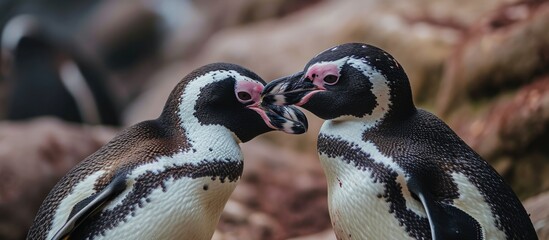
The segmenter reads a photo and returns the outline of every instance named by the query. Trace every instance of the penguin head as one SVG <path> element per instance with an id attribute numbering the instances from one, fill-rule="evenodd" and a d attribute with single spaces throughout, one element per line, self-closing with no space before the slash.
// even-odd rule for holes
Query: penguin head
<path id="1" fill-rule="evenodd" d="M 370 120 L 377 121 L 400 115 L 406 115 L 415 111 L 408 78 L 400 64 L 389 54 L 381 49 L 370 45 L 359 43 L 347 43 L 327 49 L 316 56 L 307 63 L 304 70 L 292 75 L 275 80 L 268 84 L 263 92 L 264 102 L 273 104 L 282 105 L 294 104 L 310 111 L 321 118 L 337 120 L 370 118 Z"/>
<path id="2" fill-rule="evenodd" d="M 258 75 L 238 65 L 226 63 L 213 63 L 199 68 L 187 75 L 173 90 L 161 115 L 161 120 L 174 122 L 185 128 L 209 125 L 220 125 L 231 131 L 240 141 L 245 142 L 250 140 L 256 136 L 269 131 L 278 130 L 293 134 L 300 134 L 307 131 L 307 120 L 304 114 L 295 107 L 266 104 L 262 104 L 261 94 L 266 83 Z"/>

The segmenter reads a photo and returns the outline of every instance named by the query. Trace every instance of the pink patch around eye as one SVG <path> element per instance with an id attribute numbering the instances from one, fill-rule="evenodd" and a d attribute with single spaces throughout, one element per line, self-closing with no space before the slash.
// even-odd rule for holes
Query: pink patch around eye
<path id="1" fill-rule="evenodd" d="M 235 88 L 235 94 L 237 94 L 240 92 L 246 92 L 250 94 L 251 96 L 251 100 L 242 101 L 244 102 L 250 102 L 248 101 L 258 102 L 260 99 L 260 95 L 264 87 L 261 83 L 257 82 L 249 81 L 238 81 Z M 241 98 L 236 97 L 242 102 Z"/>
<path id="2" fill-rule="evenodd" d="M 309 68 L 309 70 L 307 73 L 307 77 L 312 80 L 314 84 L 318 86 L 322 86 L 324 77 L 328 75 L 334 75 L 339 77 L 339 66 L 333 63 L 318 63 Z"/>

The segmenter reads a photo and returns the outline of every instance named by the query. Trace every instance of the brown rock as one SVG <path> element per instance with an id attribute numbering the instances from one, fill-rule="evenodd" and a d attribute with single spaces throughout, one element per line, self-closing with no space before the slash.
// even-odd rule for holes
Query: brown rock
<path id="1" fill-rule="evenodd" d="M 461 113 L 452 118 L 452 126 L 461 137 L 474 149 L 495 167 L 498 172 L 502 174 L 520 197 L 524 198 L 543 191 L 549 190 L 549 164 L 547 164 L 547 139 L 549 139 L 549 77 L 543 77 L 521 88 L 511 96 L 502 96 L 497 98 L 476 113 L 470 114 Z"/>
<path id="2" fill-rule="evenodd" d="M 211 16 L 215 29 L 238 26 L 266 19 L 278 18 L 300 10 L 316 3 L 324 1 L 325 0 L 236 0 L 228 2 L 221 0 L 207 0 L 203 1 L 197 1 L 197 5 L 209 16 Z"/>
<path id="3" fill-rule="evenodd" d="M 497 99 L 487 106 L 474 116 L 470 115 L 463 115 L 455 117 L 453 125 L 458 133 L 465 141 L 482 155 L 487 158 L 492 158 L 504 153 L 522 152 L 530 148 L 536 148 L 537 143 L 546 139 L 546 135 L 549 131 L 549 76 L 547 76 L 536 80 L 532 83 L 521 88 L 511 96 L 504 96 Z"/>
<path id="4" fill-rule="evenodd" d="M 205 48 L 229 61 L 240 63 L 253 69 L 266 78 L 270 79 L 301 70 L 307 61 L 321 51 L 329 47 L 346 42 L 365 42 L 373 44 L 385 49 L 394 55 L 407 68 L 418 97 L 422 94 L 422 86 L 433 85 L 424 83 L 437 78 L 433 73 L 439 72 L 442 61 L 449 53 L 452 45 L 458 38 L 460 30 L 441 24 L 434 24 L 420 20 L 412 20 L 415 14 L 411 9 L 417 9 L 418 5 L 410 5 L 410 8 L 399 8 L 396 3 L 388 2 L 356 1 L 332 1 L 321 3 L 283 19 L 275 21 L 266 21 L 236 29 L 229 29 L 214 35 Z M 417 61 L 417 52 L 422 52 L 421 57 L 422 61 Z M 408 39 L 403 42 L 399 39 Z"/>
<path id="5" fill-rule="evenodd" d="M 22 239 L 26 234 L 28 228 L 34 219 L 35 214 L 46 195 L 57 181 L 78 162 L 96 150 L 114 136 L 114 130 L 100 127 L 85 127 L 69 124 L 50 118 L 43 118 L 21 123 L 9 122 L 0 122 L 0 239 Z"/>
<path id="6" fill-rule="evenodd" d="M 260 212 L 256 212 L 251 214 L 249 220 L 252 226 L 254 239 L 282 239 L 287 235 L 280 222 L 280 219 L 276 220 L 268 214 Z"/>
<path id="7" fill-rule="evenodd" d="M 458 107 L 468 103 L 478 105 L 480 101 L 485 100 L 523 84 L 531 82 L 538 76 L 548 72 L 549 58 L 549 32 L 546 27 L 549 23 L 549 3 L 545 1 L 523 1 L 503 6 L 479 21 L 471 27 L 467 35 L 459 44 L 448 61 L 437 102 L 437 110 L 442 116 L 447 116 Z"/>
<path id="8" fill-rule="evenodd" d="M 469 30 L 466 36 L 458 45 L 448 62 L 441 88 L 438 94 L 437 111 L 443 116 L 448 118 L 450 124 L 463 139 L 498 170 L 521 198 L 524 198 L 549 189 L 549 164 L 547 164 L 547 141 L 549 134 L 549 82 L 547 65 L 549 65 L 549 35 L 546 27 L 549 23 L 549 3 L 545 1 L 521 1 L 503 5 L 475 23 Z"/>
<path id="9" fill-rule="evenodd" d="M 512 103 L 505 107 L 505 112 L 502 116 L 502 131 L 500 135 L 502 139 L 505 139 L 503 148 L 510 150 L 520 150 L 535 146 L 535 141 L 542 138 L 546 140 L 548 136 L 543 134 L 549 134 L 549 75 L 548 75 L 520 89 L 515 96 Z"/>
<path id="10" fill-rule="evenodd" d="M 290 240 L 336 240 L 336 237 L 334 232 L 332 229 L 328 229 L 321 232 L 310 235 L 293 238 L 287 239 Z"/>
<path id="11" fill-rule="evenodd" d="M 223 214 L 221 217 L 221 221 L 225 224 L 242 225 L 240 224 L 246 223 L 248 222 L 248 218 L 249 218 L 252 211 L 250 208 L 243 204 L 237 201 L 231 200 L 229 200 L 226 204 L 224 209 Z"/>

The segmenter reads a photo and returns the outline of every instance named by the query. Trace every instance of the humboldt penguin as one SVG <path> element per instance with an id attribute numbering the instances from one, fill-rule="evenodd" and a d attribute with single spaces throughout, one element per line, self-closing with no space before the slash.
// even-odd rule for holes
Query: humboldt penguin
<path id="1" fill-rule="evenodd" d="M 388 53 L 377 47 L 360 43 L 348 43 L 325 50 L 310 60 L 302 72 L 270 82 L 264 90 L 264 102 L 283 105 L 292 104 L 303 107 L 326 121 L 322 125 L 318 139 L 318 154 L 328 182 L 328 203 L 331 220 L 337 239 L 537 239 L 536 234 L 528 215 L 518 198 L 497 172 L 435 115 L 414 106 L 409 80 L 402 66 Z"/>
<path id="2" fill-rule="evenodd" d="M 306 132 L 307 122 L 304 114 L 294 107 L 262 105 L 260 96 L 265 83 L 258 75 L 238 65 L 223 63 L 215 63 L 198 68 L 183 78 L 172 91 L 161 114 L 157 119 L 141 122 L 126 129 L 97 151 L 85 159 L 60 180 L 44 201 L 27 236 L 28 240 L 54 239 L 211 239 L 224 205 L 235 188 L 243 169 L 243 156 L 238 144 L 249 140 L 263 133 L 275 130 L 296 134 Z"/>

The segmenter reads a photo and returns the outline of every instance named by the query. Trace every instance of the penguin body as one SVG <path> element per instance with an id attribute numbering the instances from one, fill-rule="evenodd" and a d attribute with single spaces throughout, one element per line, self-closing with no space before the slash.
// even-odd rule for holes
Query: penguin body
<path id="1" fill-rule="evenodd" d="M 69 172 L 52 190 L 42 205 L 27 238 L 32 239 L 62 239 L 66 237 L 78 239 L 210 239 L 214 231 L 225 203 L 236 186 L 243 169 L 243 158 L 238 143 L 249 140 L 262 133 L 274 130 L 282 130 L 289 133 L 303 133 L 306 127 L 304 115 L 295 108 L 264 107 L 260 105 L 259 96 L 264 84 L 263 80 L 253 73 L 236 65 L 219 63 L 204 66 L 187 75 L 173 90 L 159 118 L 139 123 L 128 128 Z M 283 110 L 287 116 L 275 114 Z"/>
<path id="2" fill-rule="evenodd" d="M 333 227 L 338 239 L 537 239 L 533 226 L 523 206 L 512 190 L 490 165 L 461 140 L 446 124 L 435 116 L 414 106 L 407 76 L 396 60 L 383 50 L 366 44 L 352 43 L 338 46 L 327 50 L 314 57 L 306 66 L 304 71 L 269 83 L 264 90 L 264 101 L 276 104 L 296 104 L 327 120 L 321 128 L 318 140 L 318 149 L 320 160 L 328 181 L 328 203 Z"/>
<path id="3" fill-rule="evenodd" d="M 461 223 L 449 223 L 439 226 L 443 228 L 455 226 L 470 239 L 506 239 L 506 230 L 511 234 L 515 234 L 515 229 L 498 229 L 496 215 L 491 212 L 520 214 L 523 210 L 521 205 L 517 206 L 517 202 L 504 200 L 515 198 L 493 170 L 442 122 L 432 114 L 418 109 L 418 113 L 404 124 L 384 124 L 371 128 L 363 124 L 325 122 L 317 143 L 321 162 L 328 179 L 329 203 L 332 222 L 338 235 L 347 236 L 367 236 L 373 239 L 429 239 L 431 235 L 429 217 L 417 196 L 422 187 L 437 194 L 436 199 L 431 204 L 436 209 L 438 204 L 446 204 L 430 217 L 438 222 L 451 217 L 471 223 L 459 228 Z M 420 186 L 411 187 L 412 181 L 417 181 Z M 352 223 L 358 219 L 365 224 Z M 513 225 L 513 219 L 505 224 Z M 434 136 L 443 136 L 444 141 Z M 362 202 L 361 206 L 357 207 L 357 202 Z M 450 233 L 440 234 L 445 237 Z"/>

